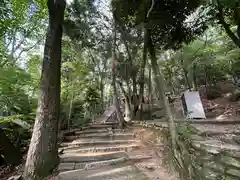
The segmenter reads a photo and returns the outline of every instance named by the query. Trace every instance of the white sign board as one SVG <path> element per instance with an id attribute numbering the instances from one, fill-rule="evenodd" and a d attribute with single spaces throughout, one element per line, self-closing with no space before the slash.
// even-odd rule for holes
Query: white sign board
<path id="1" fill-rule="evenodd" d="M 183 96 L 183 100 L 185 101 L 187 113 L 187 117 L 191 119 L 206 119 L 206 118 L 203 106 L 200 98 L 199 93 L 198 91 L 186 91 L 188 92 L 184 92 Z"/>

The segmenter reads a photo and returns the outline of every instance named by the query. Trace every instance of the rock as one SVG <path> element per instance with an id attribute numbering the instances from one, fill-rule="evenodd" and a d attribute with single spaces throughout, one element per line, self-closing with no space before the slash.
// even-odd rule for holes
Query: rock
<path id="1" fill-rule="evenodd" d="M 229 101 L 234 102 L 238 101 L 240 98 L 240 90 L 236 89 L 229 97 Z"/>
<path id="2" fill-rule="evenodd" d="M 226 171 L 227 174 L 240 178 L 240 174 L 239 170 L 235 169 L 230 169 Z"/>
<path id="3" fill-rule="evenodd" d="M 239 136 L 235 136 L 231 139 L 234 139 L 232 140 L 238 144 L 240 144 L 240 137 Z"/>
<path id="4" fill-rule="evenodd" d="M 206 162 L 204 163 L 204 167 L 205 167 L 219 173 L 223 173 L 225 169 L 225 166 L 215 161 L 209 161 L 211 162 Z"/>
<path id="5" fill-rule="evenodd" d="M 221 173 L 220 173 L 208 168 L 203 168 L 202 171 L 201 175 L 204 175 L 206 179 L 210 180 L 214 180 L 221 176 Z"/>
<path id="6" fill-rule="evenodd" d="M 231 157 L 223 156 L 221 159 L 222 162 L 227 165 L 235 167 L 240 169 L 240 161 L 236 159 Z"/>
<path id="7" fill-rule="evenodd" d="M 58 171 L 74 170 L 75 166 L 75 163 L 60 163 L 58 167 Z"/>

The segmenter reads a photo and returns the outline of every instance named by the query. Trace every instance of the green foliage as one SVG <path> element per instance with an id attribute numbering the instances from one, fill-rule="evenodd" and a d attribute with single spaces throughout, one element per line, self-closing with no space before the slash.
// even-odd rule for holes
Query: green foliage
<path id="1" fill-rule="evenodd" d="M 176 0 L 172 1 L 163 1 L 159 0 L 155 1 L 153 5 L 151 0 L 143 1 L 140 0 L 138 1 L 133 0 L 129 1 L 113 0 L 112 3 L 114 17 L 119 24 L 127 24 L 130 26 L 134 26 L 143 24 L 145 28 L 151 30 L 153 40 L 155 45 L 160 48 L 177 48 L 183 42 L 187 42 L 191 41 L 193 37 L 197 34 L 202 33 L 205 28 L 205 24 L 198 25 L 192 24 L 194 25 L 189 26 L 185 22 L 187 17 L 191 15 L 200 5 L 200 1 L 189 0 L 187 1 L 180 1 Z"/>
<path id="2" fill-rule="evenodd" d="M 239 50 L 230 39 L 228 39 L 227 35 L 218 29 L 216 28 L 211 28 L 205 32 L 203 36 L 197 39 L 189 44 L 184 44 L 182 48 L 177 51 L 169 51 L 161 53 L 161 59 L 166 61 L 160 62 L 160 65 L 163 70 L 165 77 L 167 81 L 168 88 L 173 89 L 177 91 L 181 89 L 181 85 L 184 85 L 184 89 L 188 88 L 189 83 L 190 86 L 194 85 L 198 87 L 204 85 L 208 85 L 209 94 L 213 94 L 217 97 L 220 97 L 219 87 L 217 91 L 216 91 L 211 88 L 217 84 L 226 80 L 232 79 L 237 82 L 239 71 L 239 55 Z M 168 55 L 164 57 L 164 53 Z"/>
<path id="3" fill-rule="evenodd" d="M 16 119 L 20 119 L 23 118 L 23 115 L 16 114 L 16 115 L 9 116 L 5 117 L 1 117 L 0 119 L 0 123 L 8 123 L 12 122 Z"/>
<path id="4" fill-rule="evenodd" d="M 95 89 L 97 88 L 89 87 L 86 92 L 85 98 L 84 100 L 85 104 L 84 105 L 86 110 L 89 109 L 95 109 L 100 103 L 100 97 L 98 91 Z"/>
<path id="5" fill-rule="evenodd" d="M 93 0 L 84 0 L 82 1 L 74 0 L 72 4 L 67 8 L 67 12 L 66 17 L 64 23 L 64 30 L 67 36 L 69 36 L 73 42 L 79 46 L 81 48 L 88 47 L 92 47 L 92 48 L 102 40 L 102 34 L 98 32 L 101 27 L 97 26 L 97 21 L 101 19 L 99 12 L 98 12 Z"/>
<path id="6" fill-rule="evenodd" d="M 24 140 L 29 139 L 31 134 L 30 135 L 31 125 L 25 121 L 25 116 L 21 114 L 15 114 L 17 115 L 13 115 L 5 117 L 0 117 L 0 128 L 2 128 L 9 139 L 16 147 L 19 147 L 22 143 Z"/>
<path id="7" fill-rule="evenodd" d="M 30 81 L 30 77 L 24 70 L 19 68 L 10 67 L 8 68 L 0 68 L 0 112 L 6 114 L 6 115 L 11 114 L 20 114 L 18 113 L 24 114 L 28 114 L 30 110 L 30 103 L 27 95 L 25 89 Z"/>

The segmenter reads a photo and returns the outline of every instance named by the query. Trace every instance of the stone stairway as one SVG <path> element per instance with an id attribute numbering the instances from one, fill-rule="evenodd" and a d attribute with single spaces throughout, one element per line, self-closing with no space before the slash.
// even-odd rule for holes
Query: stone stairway
<path id="1" fill-rule="evenodd" d="M 146 180 L 150 179 L 136 167 L 134 163 L 143 161 L 151 158 L 151 156 L 143 155 L 136 155 L 128 156 L 128 152 L 136 150 L 140 148 L 140 142 L 134 138 L 134 133 L 129 130 L 112 129 L 112 124 L 95 124 L 81 130 L 77 130 L 65 134 L 62 142 L 59 149 L 60 157 L 60 163 L 58 169 L 59 173 L 56 179 L 69 180 L 82 180 L 89 179 L 87 180 L 116 179 L 122 180 L 133 179 Z"/>
<path id="2" fill-rule="evenodd" d="M 149 180 L 153 179 L 166 180 L 174 180 L 159 163 L 159 161 L 153 149 L 148 148 L 136 137 L 137 135 L 134 128 L 130 127 L 123 129 L 119 129 L 113 128 L 114 124 L 105 123 L 103 124 L 93 124 L 90 126 L 69 132 L 63 135 L 63 140 L 60 145 L 59 151 L 60 161 L 58 168 L 58 174 L 54 179 L 63 180 L 113 180 Z"/>

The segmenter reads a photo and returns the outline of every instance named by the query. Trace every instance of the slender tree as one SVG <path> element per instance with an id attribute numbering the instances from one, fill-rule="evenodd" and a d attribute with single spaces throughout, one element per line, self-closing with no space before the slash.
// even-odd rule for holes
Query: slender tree
<path id="1" fill-rule="evenodd" d="M 118 98 L 118 94 L 116 84 L 116 58 L 117 60 L 116 51 L 116 37 L 117 33 L 116 29 L 116 25 L 114 22 L 113 31 L 113 35 L 112 52 L 112 80 L 113 94 L 114 98 L 113 96 L 113 103 L 116 109 L 117 114 L 117 118 L 119 122 L 119 127 L 122 128 L 123 128 L 124 124 L 124 119 L 121 111 L 119 102 Z"/>
<path id="2" fill-rule="evenodd" d="M 144 120 L 142 119 L 143 117 L 143 106 L 144 94 L 145 74 L 145 70 L 147 59 L 147 47 L 148 46 L 144 45 L 143 52 L 143 56 L 141 66 L 140 84 L 140 100 L 141 104 L 140 113 L 140 120 Z M 146 35 L 146 32 L 145 33 Z"/>
<path id="3" fill-rule="evenodd" d="M 24 174 L 24 178 L 30 180 L 42 179 L 50 173 L 58 163 L 57 139 L 58 131 L 59 114 L 60 100 L 60 78 L 61 56 L 62 25 L 64 17 L 64 12 L 66 4 L 65 0 L 48 0 L 49 26 L 47 31 L 45 43 L 43 65 L 41 79 L 40 84 L 40 88 L 38 106 L 35 122 L 30 145 L 26 162 Z"/>

